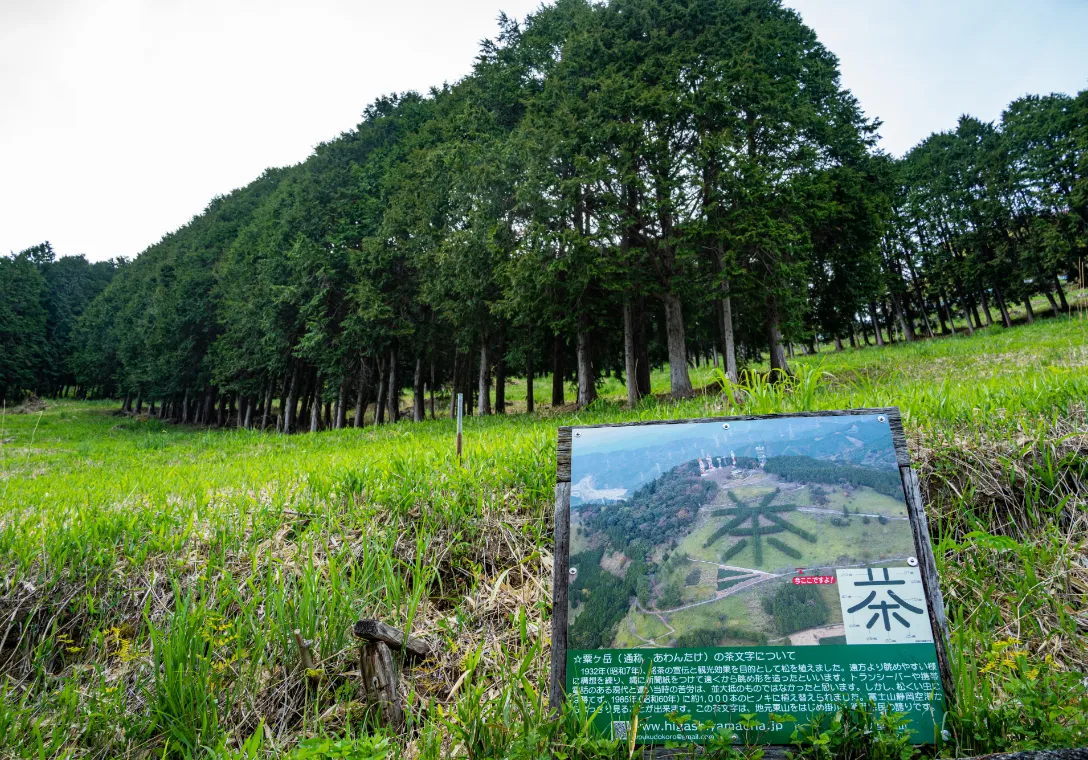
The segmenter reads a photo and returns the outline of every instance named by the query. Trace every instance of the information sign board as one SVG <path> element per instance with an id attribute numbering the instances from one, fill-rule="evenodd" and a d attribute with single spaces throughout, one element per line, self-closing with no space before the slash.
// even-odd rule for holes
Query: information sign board
<path id="1" fill-rule="evenodd" d="M 579 699 L 596 717 L 604 734 L 627 738 L 638 714 L 637 742 L 692 741 L 725 730 L 748 742 L 787 744 L 795 727 L 846 704 L 871 703 L 878 709 L 906 714 L 914 743 L 933 743 L 942 723 L 950 680 L 944 646 L 946 625 L 924 513 L 896 408 L 561 428 L 558 459 L 553 627 L 552 704 Z"/>

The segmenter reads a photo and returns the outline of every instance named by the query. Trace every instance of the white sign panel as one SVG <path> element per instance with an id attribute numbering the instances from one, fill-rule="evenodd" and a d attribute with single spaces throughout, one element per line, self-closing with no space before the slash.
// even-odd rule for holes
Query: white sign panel
<path id="1" fill-rule="evenodd" d="M 933 642 L 933 638 L 920 571 L 913 567 L 886 567 L 863 569 L 838 569 L 837 576 L 841 607 L 847 644 L 897 644 Z"/>

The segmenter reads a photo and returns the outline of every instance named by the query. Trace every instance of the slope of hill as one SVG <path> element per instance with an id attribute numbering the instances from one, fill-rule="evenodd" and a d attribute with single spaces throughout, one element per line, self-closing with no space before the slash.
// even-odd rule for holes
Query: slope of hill
<path id="1" fill-rule="evenodd" d="M 555 428 L 567 424 L 798 410 L 799 396 L 783 391 L 771 400 L 752 398 L 738 407 L 715 395 L 669 404 L 648 399 L 635 411 L 607 401 L 577 413 L 467 419 L 464 467 L 458 467 L 451 420 L 289 436 L 225 428 L 194 428 L 116 412 L 118 403 L 48 402 L 43 412 L 0 415 L 0 747 L 13 757 L 186 757 L 186 741 L 207 757 L 240 757 L 239 743 L 250 738 L 268 756 L 287 756 L 305 736 L 356 737 L 369 731 L 357 687 L 357 650 L 348 628 L 359 617 L 379 618 L 438 644 L 440 656 L 404 672 L 414 696 L 409 731 L 391 737 L 391 745 L 426 759 L 446 756 L 450 742 L 474 741 L 475 758 L 508 757 L 518 742 L 531 742 L 532 758 L 579 741 L 576 721 L 549 723 L 546 709 Z M 1011 748 L 1088 744 L 1088 701 L 1084 689 L 1088 532 L 1087 473 L 1088 322 L 1065 319 L 962 338 L 801 358 L 834 374 L 813 397 L 814 409 L 899 404 L 922 481 L 952 632 L 961 700 L 948 715 L 949 755 L 964 756 Z M 315 673 L 302 667 L 294 630 L 312 643 Z M 690 612 L 692 630 L 718 624 Z M 614 757 L 591 743 L 581 757 Z M 1017 722 L 1026 708 L 1043 717 L 1032 723 Z M 641 627 L 634 634 L 652 636 L 668 632 Z"/>

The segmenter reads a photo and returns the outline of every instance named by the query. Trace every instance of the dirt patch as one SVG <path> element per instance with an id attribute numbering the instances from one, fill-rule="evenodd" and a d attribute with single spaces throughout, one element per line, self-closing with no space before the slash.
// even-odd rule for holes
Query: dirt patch
<path id="1" fill-rule="evenodd" d="M 838 624 L 809 629 L 792 634 L 788 637 L 792 646 L 812 646 L 819 645 L 820 639 L 830 637 L 841 636 L 845 636 L 845 630 L 843 624 Z"/>
<path id="2" fill-rule="evenodd" d="M 611 554 L 606 554 L 601 558 L 600 567 L 604 570 L 621 579 L 625 576 L 626 571 L 630 561 L 626 556 L 619 552 L 615 552 Z"/>

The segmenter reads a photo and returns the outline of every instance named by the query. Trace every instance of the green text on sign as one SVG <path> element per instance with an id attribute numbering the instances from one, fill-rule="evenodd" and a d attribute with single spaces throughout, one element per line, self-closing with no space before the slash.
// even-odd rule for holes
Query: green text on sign
<path id="1" fill-rule="evenodd" d="M 819 713 L 832 713 L 843 705 L 871 702 L 878 710 L 904 713 L 909 721 L 912 743 L 934 743 L 944 715 L 944 700 L 933 643 L 909 644 L 687 649 L 567 650 L 567 699 L 582 702 L 591 712 L 600 708 L 596 721 L 603 734 L 627 739 L 636 705 L 639 713 L 638 742 L 691 741 L 699 732 L 694 723 L 715 722 L 714 732 L 733 732 L 738 742 L 787 744 L 795 727 L 809 722 Z M 755 714 L 759 728 L 745 732 L 741 716 Z M 691 716 L 688 725 L 678 725 L 666 715 Z"/>

